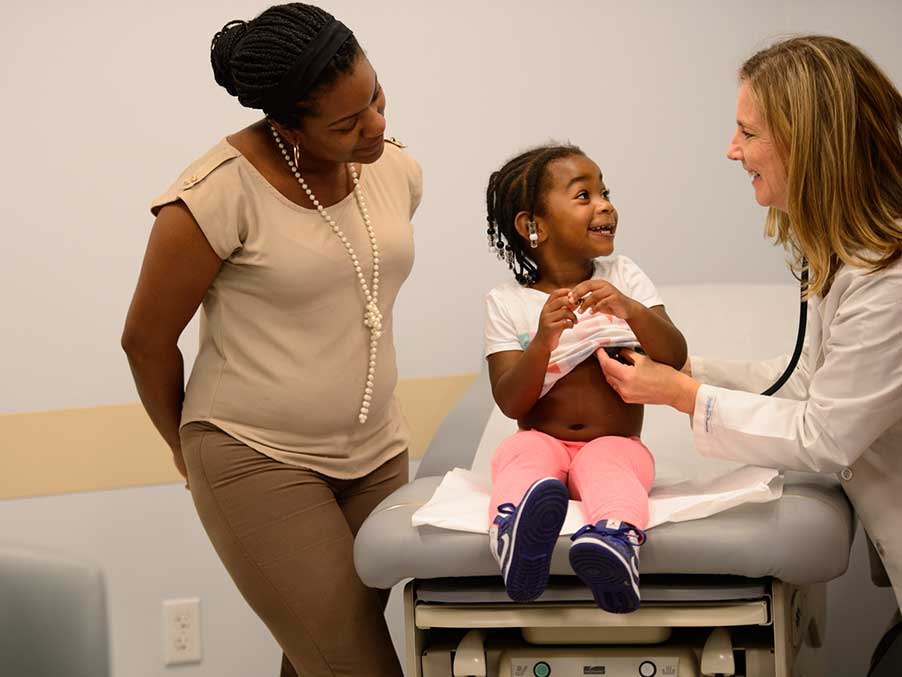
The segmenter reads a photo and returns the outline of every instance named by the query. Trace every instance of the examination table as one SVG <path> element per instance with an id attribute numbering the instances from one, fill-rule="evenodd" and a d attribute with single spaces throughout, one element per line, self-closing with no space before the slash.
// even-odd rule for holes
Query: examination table
<path id="1" fill-rule="evenodd" d="M 589 592 L 573 574 L 568 561 L 569 538 L 561 535 L 554 553 L 548 590 L 534 603 L 516 604 L 508 599 L 486 535 L 410 524 L 413 513 L 431 498 L 445 473 L 456 467 L 469 469 L 493 405 L 485 369 L 438 429 L 412 481 L 384 500 L 362 526 L 355 544 L 355 564 L 365 584 L 384 589 L 404 581 L 406 655 L 403 660 L 407 677 L 444 677 L 476 675 L 511 677 L 574 677 L 578 675 L 693 677 L 700 675 L 733 675 L 749 677 L 819 677 L 826 674 L 821 650 L 825 629 L 825 583 L 846 571 L 855 527 L 854 516 L 837 478 L 785 472 L 782 495 L 776 500 L 739 506 L 702 519 L 662 524 L 651 529 L 640 555 L 642 607 L 635 613 L 616 616 L 597 609 Z M 798 291 L 790 286 L 722 285 L 661 287 L 668 312 L 687 337 L 691 354 L 761 358 L 791 351 Z M 677 432 L 648 429 L 658 421 L 647 413 L 643 435 L 657 459 Z M 687 431 L 677 453 L 690 456 Z M 685 415 L 680 424 L 689 430 Z"/>

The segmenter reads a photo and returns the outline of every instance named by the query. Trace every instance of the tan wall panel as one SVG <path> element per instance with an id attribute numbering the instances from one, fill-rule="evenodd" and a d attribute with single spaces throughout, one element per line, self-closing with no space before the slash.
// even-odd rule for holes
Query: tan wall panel
<path id="1" fill-rule="evenodd" d="M 85 491 L 91 491 L 178 482 L 180 478 L 170 460 L 171 455 L 139 404 L 121 405 L 0 415 L 0 499 L 18 498 Z M 441 421 L 475 379 L 475 373 L 451 376 L 404 379 L 398 383 L 397 393 L 411 428 L 411 458 L 421 458 Z"/>
<path id="2" fill-rule="evenodd" d="M 441 422 L 463 395 L 476 378 L 476 373 L 439 377 L 428 377 L 399 380 L 396 392 L 411 429 L 410 458 L 415 459 L 422 457 Z"/>

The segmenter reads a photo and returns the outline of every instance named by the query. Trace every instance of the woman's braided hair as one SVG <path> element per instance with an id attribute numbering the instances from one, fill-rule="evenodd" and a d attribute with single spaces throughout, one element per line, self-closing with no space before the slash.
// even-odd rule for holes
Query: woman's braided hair
<path id="1" fill-rule="evenodd" d="M 525 286 L 537 283 L 540 276 L 535 262 L 528 256 L 525 241 L 516 230 L 515 221 L 517 214 L 524 211 L 529 214 L 531 221 L 536 214 L 541 216 L 544 212 L 544 196 L 548 188 L 548 165 L 555 160 L 585 154 L 579 147 L 571 145 L 552 145 L 533 148 L 511 159 L 499 170 L 492 173 L 489 179 L 486 196 L 487 202 L 487 233 L 490 250 L 507 263 L 520 284 Z"/>
<path id="2" fill-rule="evenodd" d="M 270 109 L 264 102 L 266 93 L 279 85 L 286 72 L 296 64 L 307 46 L 324 26 L 333 19 L 331 14 L 315 6 L 299 3 L 290 3 L 271 7 L 250 21 L 236 20 L 228 22 L 211 40 L 211 59 L 215 80 L 245 107 L 262 110 L 270 117 L 289 128 L 298 128 L 304 116 L 315 112 L 314 94 L 335 83 L 342 75 L 350 72 L 362 51 L 353 35 L 341 46 L 329 64 L 316 80 L 304 100 L 285 104 L 277 109 Z"/>

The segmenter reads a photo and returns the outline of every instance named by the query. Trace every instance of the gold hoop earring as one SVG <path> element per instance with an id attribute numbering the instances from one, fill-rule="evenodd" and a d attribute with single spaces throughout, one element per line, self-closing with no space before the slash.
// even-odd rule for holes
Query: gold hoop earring
<path id="1" fill-rule="evenodd" d="M 299 156 L 300 158 L 299 146 L 295 143 L 293 146 L 293 152 L 295 168 L 298 169 L 299 167 Z"/>

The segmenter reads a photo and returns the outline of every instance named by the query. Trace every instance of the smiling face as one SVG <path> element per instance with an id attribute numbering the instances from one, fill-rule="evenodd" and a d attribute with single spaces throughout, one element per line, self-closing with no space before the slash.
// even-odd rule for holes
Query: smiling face
<path id="1" fill-rule="evenodd" d="M 743 81 L 739 89 L 737 100 L 737 129 L 730 143 L 727 153 L 728 158 L 742 163 L 752 180 L 756 201 L 762 206 L 775 208 L 787 213 L 787 176 L 785 164 L 778 151 L 770 131 L 766 125 L 760 110 L 752 95 L 748 83 Z"/>
<path id="2" fill-rule="evenodd" d="M 317 97 L 315 113 L 304 118 L 300 130 L 295 132 L 297 141 L 306 156 L 329 162 L 354 162 L 366 164 L 376 162 L 384 151 L 385 111 L 386 102 L 384 93 L 374 70 L 366 57 L 361 55 L 352 71 L 343 77 Z"/>
<path id="3" fill-rule="evenodd" d="M 564 257 L 588 259 L 610 255 L 613 251 L 618 215 L 610 199 L 610 193 L 605 184 L 599 167 L 590 159 L 582 155 L 574 155 L 552 161 L 546 169 L 548 187 L 542 199 L 542 214 L 536 214 L 536 222 L 546 234 L 542 246 Z"/>

